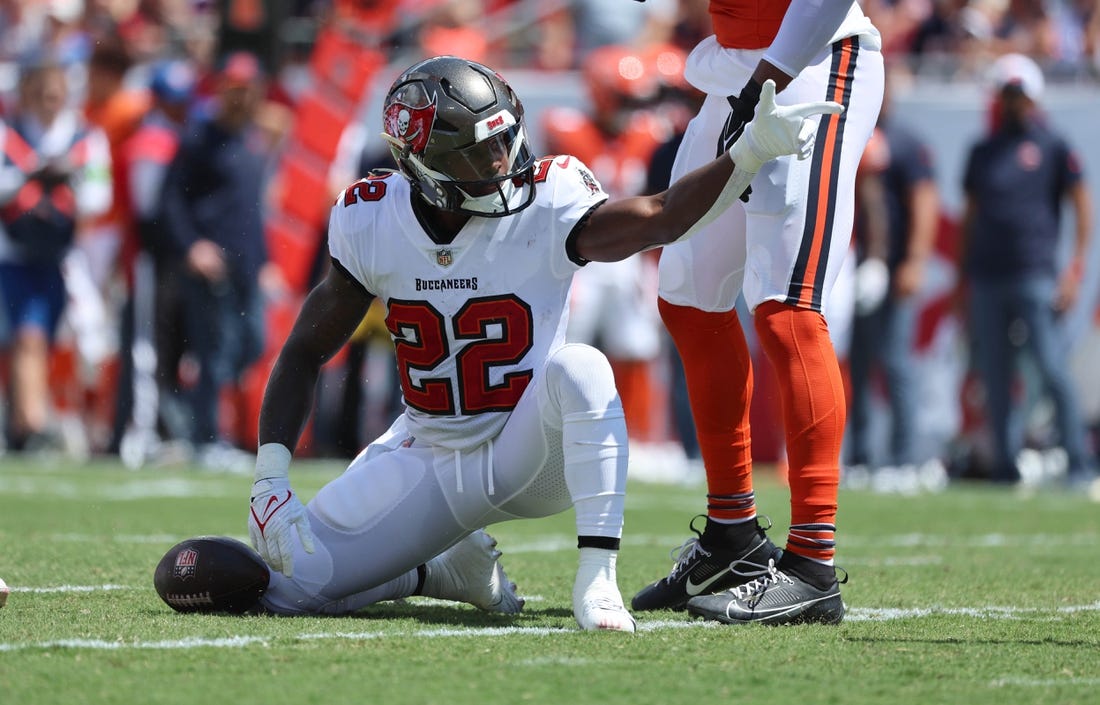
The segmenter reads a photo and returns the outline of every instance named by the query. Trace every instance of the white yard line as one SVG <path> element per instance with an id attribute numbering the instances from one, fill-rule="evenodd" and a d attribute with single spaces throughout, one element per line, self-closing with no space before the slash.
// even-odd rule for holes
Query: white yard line
<path id="1" fill-rule="evenodd" d="M 159 498 L 223 498 L 230 495 L 231 485 L 241 486 L 241 495 L 246 495 L 248 484 L 238 476 L 205 477 L 201 478 L 173 477 L 127 481 L 122 483 L 97 485 L 86 482 L 79 482 L 46 476 L 12 476 L 0 475 L 0 495 L 31 497 L 53 497 L 67 499 L 113 501 L 129 501 Z"/>
<path id="2" fill-rule="evenodd" d="M 1068 676 L 1060 679 L 1041 679 L 1018 677 L 1004 677 L 990 681 L 989 686 L 994 688 L 1009 687 L 1025 687 L 1042 688 L 1071 685 L 1076 686 L 1087 686 L 1094 687 L 1100 685 L 1100 678 L 1084 678 Z"/>
<path id="3" fill-rule="evenodd" d="M 1058 534 L 1025 534 L 1015 535 L 996 533 L 968 536 L 923 534 L 847 535 L 842 543 L 841 550 L 845 547 L 863 548 L 878 546 L 901 548 L 1047 548 L 1052 545 L 1071 546 L 1092 546 L 1100 543 L 1100 532 Z M 47 540 L 70 543 L 96 543 L 173 544 L 189 537 L 180 535 L 154 534 L 95 534 L 75 532 L 51 534 Z M 506 556 L 510 554 L 570 552 L 576 550 L 576 537 L 563 534 L 512 543 L 502 542 L 500 546 Z M 908 555 L 879 559 L 856 557 L 838 559 L 840 563 L 886 565 L 924 565 L 941 561 L 941 557 Z M 644 546 L 654 547 L 659 550 L 673 549 L 683 537 L 630 534 L 622 538 L 622 545 L 635 547 Z M 247 535 L 242 534 L 231 537 L 248 543 Z"/>
<path id="4" fill-rule="evenodd" d="M 119 650 L 123 649 L 154 650 L 208 648 L 237 648 L 280 641 L 355 641 L 406 638 L 420 639 L 466 637 L 504 637 L 516 635 L 546 635 L 572 633 L 574 628 L 526 627 L 501 626 L 475 628 L 443 627 L 393 631 L 325 632 L 309 632 L 286 636 L 239 635 L 213 638 L 191 637 L 176 640 L 130 641 L 87 639 L 63 639 L 38 642 L 0 643 L 0 652 L 43 649 Z M 1068 606 L 1055 609 L 1023 608 L 996 606 L 957 608 L 852 608 L 845 617 L 847 622 L 888 621 L 899 619 L 917 619 L 941 616 L 966 616 L 983 620 L 1032 618 L 1046 616 L 1051 618 L 1075 613 L 1100 611 L 1100 601 L 1086 605 Z M 718 623 L 687 619 L 643 621 L 638 624 L 639 632 L 691 629 L 721 629 Z M 1016 684 L 1017 679 L 1030 685 L 1094 685 L 1097 679 L 1037 680 L 1006 678 L 993 681 L 989 685 L 998 687 Z"/>
<path id="5" fill-rule="evenodd" d="M 68 585 L 41 587 L 30 587 L 10 586 L 11 592 L 18 593 L 48 594 L 55 593 L 87 593 L 105 591 L 124 591 L 146 589 L 120 585 L 106 584 L 97 586 L 77 585 Z"/>

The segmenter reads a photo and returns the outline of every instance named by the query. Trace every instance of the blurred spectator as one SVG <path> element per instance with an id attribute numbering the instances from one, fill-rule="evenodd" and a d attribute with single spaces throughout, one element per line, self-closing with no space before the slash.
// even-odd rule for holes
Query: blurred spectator
<path id="1" fill-rule="evenodd" d="M 1097 42 L 1100 38 L 1100 4 L 1094 0 L 1059 0 L 1052 5 L 1050 12 L 1056 38 L 1056 45 L 1051 69 L 1057 73 L 1082 74 L 1095 73 L 1100 66 L 1100 47 Z"/>
<path id="2" fill-rule="evenodd" d="M 967 0 L 932 0 L 931 11 L 915 29 L 906 51 L 914 59 L 919 60 L 938 59 L 943 62 L 960 50 L 967 37 L 960 16 L 967 4 Z"/>
<path id="3" fill-rule="evenodd" d="M 184 352 L 185 328 L 183 301 L 184 264 L 175 253 L 157 214 L 166 173 L 177 151 L 193 97 L 197 75 L 188 61 L 176 59 L 159 62 L 151 71 L 150 91 L 153 104 L 134 132 L 121 146 L 116 174 L 124 186 L 115 193 L 125 199 L 128 218 L 124 255 L 131 294 L 121 315 L 120 374 L 116 413 L 110 451 L 121 452 L 128 465 L 138 466 L 153 453 L 159 438 L 188 442 L 189 424 L 181 399 L 179 371 Z M 123 448 L 124 439 L 132 441 Z"/>
<path id="4" fill-rule="evenodd" d="M 440 55 L 456 55 L 482 63 L 490 60 L 489 54 L 490 44 L 487 35 L 478 26 L 485 13 L 485 2 L 481 0 L 444 0 L 429 9 L 418 31 L 418 43 L 425 57 Z"/>
<path id="5" fill-rule="evenodd" d="M 0 291 L 7 308 L 12 340 L 9 352 L 10 384 L 9 447 L 32 449 L 52 444 L 50 422 L 49 353 L 67 297 L 61 267 L 82 222 L 105 212 L 111 203 L 110 159 L 106 139 L 100 131 L 85 124 L 79 113 L 67 107 L 69 92 L 65 67 L 51 57 L 40 57 L 24 65 L 19 83 L 19 103 L 8 127 L 0 126 L 0 151 L 4 155 L 0 171 Z"/>
<path id="6" fill-rule="evenodd" d="M 219 12 L 219 51 L 224 55 L 239 51 L 246 52 L 257 57 L 267 75 L 273 75 L 281 62 L 284 47 L 280 33 L 290 12 L 291 0 L 224 0 L 216 4 Z"/>
<path id="7" fill-rule="evenodd" d="M 96 126 L 106 135 L 111 151 L 114 191 L 111 209 L 96 220 L 90 229 L 90 235 L 83 244 L 92 269 L 93 280 L 103 291 L 109 287 L 111 278 L 118 273 L 119 254 L 130 218 L 126 180 L 120 172 L 122 165 L 121 149 L 124 142 L 130 138 L 151 106 L 150 94 L 144 87 L 130 88 L 123 84 L 133 64 L 127 49 L 119 40 L 105 39 L 97 42 L 88 63 L 84 115 L 89 124 Z"/>
<path id="8" fill-rule="evenodd" d="M 600 58 L 590 57 L 591 52 L 612 45 L 628 45 L 641 48 L 672 39 L 677 20 L 677 0 L 650 0 L 644 3 L 618 2 L 612 10 L 604 0 L 570 0 L 551 4 L 531 3 L 539 14 L 536 64 L 540 69 L 561 70 L 577 67 L 587 68 Z"/>
<path id="9" fill-rule="evenodd" d="M 266 139 L 258 133 L 256 118 L 265 90 L 265 77 L 256 56 L 237 51 L 226 58 L 218 75 L 216 101 L 211 116 L 195 121 L 182 140 L 165 181 L 160 219 L 172 252 L 184 262 L 188 349 L 192 350 L 198 363 L 198 377 L 188 394 L 192 438 L 199 463 L 213 468 L 230 469 L 248 465 L 223 438 L 218 404 L 222 387 L 237 383 L 242 373 L 262 353 L 263 337 L 261 282 L 268 261 L 262 221 L 263 192 L 268 155 Z"/>
<path id="10" fill-rule="evenodd" d="M 64 65 L 71 75 L 69 80 L 71 92 L 78 95 L 83 89 L 83 64 L 89 52 L 89 38 L 80 25 L 84 9 L 82 0 L 0 0 L 0 114 L 9 109 L 16 100 L 17 66 L 35 56 L 48 54 Z"/>
<path id="11" fill-rule="evenodd" d="M 846 473 L 866 468 L 873 470 L 884 465 L 909 470 L 928 458 L 917 457 L 917 390 L 915 344 L 918 307 L 916 296 L 924 283 L 925 266 L 933 248 L 939 212 L 939 200 L 934 178 L 932 154 L 921 139 L 893 117 L 887 90 L 874 134 L 865 150 L 857 178 L 857 240 L 859 263 L 856 272 L 856 307 L 849 358 L 851 401 L 849 413 Z M 890 430 L 886 458 L 874 458 L 871 446 L 871 424 L 876 374 L 881 370 L 890 411 Z"/>
<path id="12" fill-rule="evenodd" d="M 1067 453 L 1069 478 L 1079 483 L 1091 476 L 1093 461 L 1086 446 L 1085 431 L 1075 392 L 1068 375 L 1067 349 L 1058 320 L 1075 302 L 1093 226 L 1091 201 L 1083 179 L 1080 162 L 1067 143 L 1047 126 L 1038 106 L 1045 82 L 1036 62 L 1021 55 L 1006 55 L 993 64 L 994 124 L 991 133 L 972 146 L 965 172 L 966 207 L 963 224 L 963 267 L 969 284 L 971 340 L 975 366 L 983 383 L 994 454 L 991 476 L 994 481 L 1012 483 L 1021 480 L 1015 459 L 1022 446 L 1022 427 L 1013 393 L 1018 348 L 1029 350 L 1056 411 L 1059 442 Z M 1056 259 L 1061 204 L 1068 199 L 1075 212 L 1075 238 L 1070 262 L 1059 274 Z"/>

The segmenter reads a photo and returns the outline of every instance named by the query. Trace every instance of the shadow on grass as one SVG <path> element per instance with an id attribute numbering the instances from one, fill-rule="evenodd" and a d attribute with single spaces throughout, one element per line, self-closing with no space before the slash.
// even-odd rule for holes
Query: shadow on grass
<path id="1" fill-rule="evenodd" d="M 1029 646 L 1056 646 L 1072 648 L 1097 648 L 1097 640 L 1068 640 L 1051 638 L 1033 639 L 993 638 L 968 638 L 946 637 L 941 638 L 911 637 L 897 636 L 899 637 L 845 637 L 844 641 L 855 643 L 890 644 L 969 645 L 1006 645 Z"/>
<path id="2" fill-rule="evenodd" d="M 572 610 L 558 607 L 532 608 L 527 606 L 520 614 L 504 614 L 487 612 L 463 603 L 444 604 L 440 603 L 419 604 L 411 601 L 392 601 L 372 605 L 350 614 L 340 615 L 307 614 L 299 615 L 279 615 L 263 612 L 249 612 L 242 614 L 224 612 L 180 614 L 169 611 L 169 614 L 185 617 L 194 616 L 232 620 L 247 618 L 266 618 L 284 620 L 295 620 L 316 619 L 360 623 L 395 621 L 414 621 L 425 625 L 475 628 L 530 627 L 571 629 L 575 626 Z M 157 610 L 147 610 L 149 617 L 166 616 L 164 612 Z M 566 624 L 557 624 L 565 619 Z"/>

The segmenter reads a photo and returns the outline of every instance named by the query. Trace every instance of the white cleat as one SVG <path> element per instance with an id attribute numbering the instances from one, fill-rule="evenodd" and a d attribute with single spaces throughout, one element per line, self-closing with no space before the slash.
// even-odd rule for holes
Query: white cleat
<path id="1" fill-rule="evenodd" d="M 524 606 L 524 600 L 517 595 L 515 583 L 510 581 L 498 560 L 502 553 L 496 549 L 497 541 L 482 530 L 477 530 L 425 564 L 425 578 L 421 594 L 434 598 L 468 603 L 486 611 L 508 614 L 518 614 Z"/>
<path id="2" fill-rule="evenodd" d="M 574 614 L 578 623 L 583 630 L 589 631 L 604 630 L 634 633 L 636 629 L 636 622 L 624 606 L 621 596 L 617 595 L 597 595 L 587 596 L 574 605 Z"/>

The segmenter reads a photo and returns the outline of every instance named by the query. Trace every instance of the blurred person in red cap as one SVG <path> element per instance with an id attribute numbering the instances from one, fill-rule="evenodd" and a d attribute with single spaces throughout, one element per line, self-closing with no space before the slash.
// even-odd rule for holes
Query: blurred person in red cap
<path id="1" fill-rule="evenodd" d="M 987 413 L 994 447 L 990 479 L 1012 485 L 1022 480 L 1016 458 L 1024 443 L 1019 405 L 1013 394 L 1019 351 L 1025 347 L 1032 355 L 1044 389 L 1055 407 L 1058 442 L 1067 453 L 1069 482 L 1084 487 L 1094 474 L 1095 460 L 1087 448 L 1085 430 L 1075 390 L 1068 374 L 1068 347 L 1058 319 L 1075 305 L 1092 234 L 1093 212 L 1079 157 L 1063 138 L 1046 124 L 1039 107 L 1045 85 L 1043 73 L 1033 60 L 1017 53 L 1000 57 L 991 68 L 993 129 L 971 147 L 964 174 L 965 208 L 962 226 L 962 268 L 967 282 L 973 363 L 985 388 Z M 1061 207 L 1068 200 L 1074 213 L 1074 240 L 1069 261 L 1063 264 L 1058 257 Z"/>

